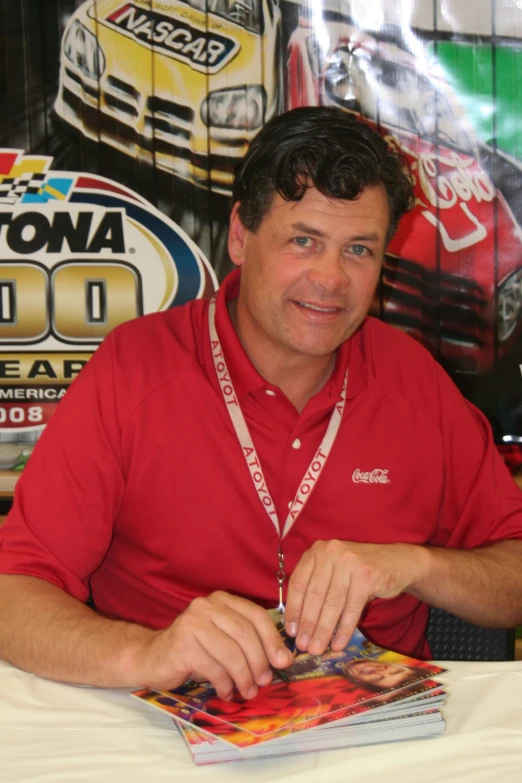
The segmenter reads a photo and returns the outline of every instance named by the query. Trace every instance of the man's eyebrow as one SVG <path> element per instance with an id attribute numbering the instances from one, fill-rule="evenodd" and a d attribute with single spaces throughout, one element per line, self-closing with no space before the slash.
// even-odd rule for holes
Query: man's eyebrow
<path id="1" fill-rule="evenodd" d="M 291 224 L 291 228 L 297 231 L 302 232 L 306 234 L 310 234 L 321 238 L 326 236 L 325 232 L 321 231 L 321 230 L 314 227 L 301 222 L 298 222 Z"/>
<path id="2" fill-rule="evenodd" d="M 297 222 L 292 224 L 291 223 L 291 228 L 297 231 L 303 232 L 304 234 L 308 234 L 322 238 L 328 235 L 319 229 L 301 222 Z M 368 234 L 363 234 L 350 237 L 350 242 L 377 242 L 382 241 L 383 238 L 377 233 L 373 232 Z"/>
<path id="3" fill-rule="evenodd" d="M 355 242 L 359 242 L 363 241 L 370 242 L 377 242 L 382 240 L 382 238 L 378 233 L 374 233 L 359 235 L 352 237 L 350 241 Z"/>

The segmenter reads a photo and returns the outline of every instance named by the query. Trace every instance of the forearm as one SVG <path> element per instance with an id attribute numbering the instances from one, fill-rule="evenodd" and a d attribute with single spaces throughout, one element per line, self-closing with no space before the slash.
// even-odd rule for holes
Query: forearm
<path id="1" fill-rule="evenodd" d="M 522 624 L 522 541 L 506 541 L 483 548 L 466 551 L 400 543 L 394 544 L 373 544 L 336 540 L 316 541 L 304 554 L 290 577 L 285 612 L 285 624 L 289 635 L 296 636 L 298 648 L 319 655 L 329 643 L 336 650 L 341 650 L 348 642 L 368 602 L 375 598 L 392 599 L 403 593 L 408 593 L 429 604 L 443 609 L 477 625 L 506 628 Z"/>
<path id="2" fill-rule="evenodd" d="M 130 687 L 147 684 L 140 682 L 139 663 L 141 652 L 157 633 L 141 626 L 102 617 L 57 587 L 43 580 L 28 576 L 0 575 L 0 657 L 22 669 L 53 680 L 105 687 Z"/>
<path id="3" fill-rule="evenodd" d="M 414 547 L 419 568 L 407 592 L 434 606 L 444 609 L 477 625 L 502 628 L 513 627 L 522 623 L 522 541 L 504 541 L 482 549 L 460 550 L 425 547 Z"/>

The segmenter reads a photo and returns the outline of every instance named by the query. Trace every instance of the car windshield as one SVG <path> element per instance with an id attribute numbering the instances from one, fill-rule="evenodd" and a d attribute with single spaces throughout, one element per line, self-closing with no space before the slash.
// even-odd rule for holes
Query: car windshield
<path id="1" fill-rule="evenodd" d="M 263 34 L 262 0 L 188 0 L 188 4 L 192 7 L 204 13 L 211 13 L 240 25 L 246 29 L 257 34 Z"/>
<path id="2" fill-rule="evenodd" d="M 426 77 L 396 62 L 379 57 L 380 61 L 377 71 L 380 71 L 378 80 L 383 88 L 380 93 L 378 103 L 379 118 L 382 123 L 388 123 L 413 132 L 426 139 L 435 140 L 440 143 L 450 143 L 464 151 L 472 153 L 473 146 L 469 137 L 455 113 L 448 98 Z"/>

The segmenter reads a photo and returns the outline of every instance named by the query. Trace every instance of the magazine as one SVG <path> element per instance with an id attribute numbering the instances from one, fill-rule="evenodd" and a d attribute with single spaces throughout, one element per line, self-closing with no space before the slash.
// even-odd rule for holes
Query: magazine
<path id="1" fill-rule="evenodd" d="M 304 654 L 295 647 L 295 640 L 286 636 L 280 616 L 270 613 L 294 656 L 294 662 L 282 672 L 274 671 L 273 681 L 260 689 L 255 699 L 245 700 L 237 692 L 231 701 L 220 700 L 209 681 L 188 681 L 179 687 L 168 691 L 159 691 L 145 688 L 132 692 L 132 696 L 171 715 L 178 729 L 197 763 L 253 757 L 395 740 L 440 734 L 445 729 L 440 709 L 447 693 L 433 677 L 445 671 L 441 667 L 384 649 L 370 642 L 358 629 L 342 651 L 327 650 L 321 655 Z"/>
<path id="2" fill-rule="evenodd" d="M 371 744 L 427 738 L 438 736 L 444 732 L 445 724 L 438 708 L 414 713 L 408 716 L 384 718 L 365 725 L 356 725 L 349 728 L 335 724 L 326 731 L 315 731 L 305 732 L 287 741 L 280 739 L 255 745 L 241 749 L 208 734 L 187 723 L 174 719 L 174 723 L 197 765 L 228 761 L 237 761 L 306 752 L 313 752 L 331 749 L 352 747 Z"/>

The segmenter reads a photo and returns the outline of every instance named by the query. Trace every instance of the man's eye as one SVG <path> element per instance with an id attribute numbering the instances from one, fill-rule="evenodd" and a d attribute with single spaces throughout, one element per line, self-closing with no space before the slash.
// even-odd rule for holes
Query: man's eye
<path id="1" fill-rule="evenodd" d="M 306 248 L 311 247 L 312 243 L 312 239 L 308 237 L 304 237 L 300 236 L 302 237 L 297 237 L 293 240 L 299 247 L 303 247 Z"/>
<path id="2" fill-rule="evenodd" d="M 350 247 L 350 250 L 354 255 L 361 256 L 367 255 L 369 252 L 368 248 L 364 246 L 360 245 L 354 245 Z"/>

